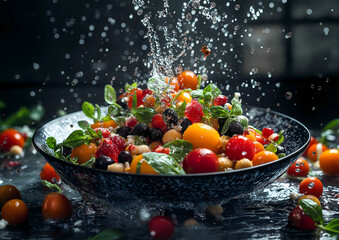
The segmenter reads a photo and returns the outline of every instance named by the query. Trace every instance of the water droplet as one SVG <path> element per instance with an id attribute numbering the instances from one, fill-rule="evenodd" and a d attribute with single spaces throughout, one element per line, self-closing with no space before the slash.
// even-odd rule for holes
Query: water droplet
<path id="1" fill-rule="evenodd" d="M 239 10 L 240 9 L 240 5 L 238 4 L 235 5 L 235 10 Z"/>
<path id="2" fill-rule="evenodd" d="M 286 32 L 285 39 L 288 39 L 292 37 L 292 32 L 288 32 L 287 34 Z"/>
<path id="3" fill-rule="evenodd" d="M 314 182 L 310 182 L 308 185 L 309 190 L 310 189 L 314 188 L 315 184 Z"/>
<path id="4" fill-rule="evenodd" d="M 186 16 L 186 20 L 189 21 L 193 20 L 192 19 L 192 16 L 189 12 Z"/>
<path id="5" fill-rule="evenodd" d="M 300 167 L 300 163 L 298 162 L 294 165 L 299 168 Z"/>
<path id="6" fill-rule="evenodd" d="M 290 92 L 286 92 L 285 96 L 287 100 L 290 100 L 292 97 L 292 93 Z"/>
<path id="7" fill-rule="evenodd" d="M 300 168 L 296 168 L 295 171 L 297 173 L 301 172 L 301 169 Z"/>

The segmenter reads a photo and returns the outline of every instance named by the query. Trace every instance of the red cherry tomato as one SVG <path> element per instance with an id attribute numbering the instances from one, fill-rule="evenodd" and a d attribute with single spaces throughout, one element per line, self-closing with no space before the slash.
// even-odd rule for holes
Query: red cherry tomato
<path id="1" fill-rule="evenodd" d="M 142 90 L 138 88 L 134 88 L 136 89 L 132 89 L 130 92 L 122 94 L 119 98 L 123 98 L 127 97 L 128 98 L 128 102 L 127 104 L 130 109 L 132 108 L 133 98 L 134 94 L 136 94 L 137 98 L 137 107 L 143 104 L 143 90 Z"/>
<path id="2" fill-rule="evenodd" d="M 314 177 L 308 177 L 301 182 L 299 186 L 299 192 L 304 194 L 307 195 L 312 195 L 318 198 L 322 195 L 323 190 L 323 186 L 321 182 L 318 178 Z"/>
<path id="3" fill-rule="evenodd" d="M 0 187 L 0 208 L 8 201 L 12 199 L 21 199 L 21 196 L 19 191 L 15 186 L 9 185 L 4 185 Z"/>
<path id="4" fill-rule="evenodd" d="M 47 195 L 44 200 L 42 206 L 42 215 L 44 218 L 57 220 L 68 219 L 72 216 L 72 205 L 68 198 L 61 194 L 54 192 L 52 192 Z"/>
<path id="5" fill-rule="evenodd" d="M 315 222 L 309 216 L 304 213 L 302 209 L 298 206 L 291 210 L 291 212 L 288 217 L 288 225 L 292 227 L 301 230 L 314 230 L 316 229 Z"/>
<path id="6" fill-rule="evenodd" d="M 287 174 L 291 176 L 300 177 L 305 177 L 308 175 L 309 171 L 310 168 L 308 163 L 305 159 L 301 157 L 302 158 L 298 158 L 296 162 L 293 163 L 287 171 Z"/>
<path id="7" fill-rule="evenodd" d="M 303 154 L 305 156 L 307 156 L 307 153 L 310 146 L 319 142 L 312 136 L 311 135 L 311 139 L 309 144 L 307 148 Z"/>
<path id="8" fill-rule="evenodd" d="M 149 223 L 149 227 L 148 225 L 150 235 L 155 239 L 171 239 L 169 238 L 173 237 L 175 228 L 173 223 L 170 218 L 163 216 L 157 216 L 153 218 L 152 218 L 150 222 Z"/>
<path id="9" fill-rule="evenodd" d="M 192 151 L 186 155 L 183 161 L 183 167 L 186 173 L 198 173 L 217 172 L 218 170 L 219 164 L 218 159 L 215 153 L 212 151 L 208 149 L 204 148 L 200 148 Z"/>
<path id="10" fill-rule="evenodd" d="M 263 128 L 262 133 L 263 137 L 266 138 L 270 138 L 268 137 L 274 133 L 274 132 L 275 131 L 270 128 Z"/>
<path id="11" fill-rule="evenodd" d="M 40 174 L 41 181 L 42 180 L 46 180 L 52 183 L 55 183 L 59 181 L 60 180 L 60 176 L 59 176 L 51 165 L 47 163 L 43 168 Z"/>
<path id="12" fill-rule="evenodd" d="M 226 146 L 226 148 L 225 152 L 229 159 L 232 160 L 239 160 L 245 158 L 252 160 L 255 154 L 255 147 L 252 141 L 249 139 L 241 135 L 237 135 L 230 138 Z"/>
<path id="13" fill-rule="evenodd" d="M 28 210 L 26 205 L 22 200 L 18 199 L 13 199 L 8 201 L 2 206 L 1 213 L 2 218 L 12 225 L 18 225 L 26 221 L 26 220 L 28 216 Z"/>
<path id="14" fill-rule="evenodd" d="M 24 138 L 21 133 L 14 129 L 6 129 L 8 130 L 4 130 L 0 135 L 0 150 L 6 152 L 8 152 L 12 146 L 17 145 L 21 147 L 23 147 L 25 142 Z"/>
<path id="15" fill-rule="evenodd" d="M 95 128 L 94 131 L 98 133 L 99 129 L 100 130 L 103 137 L 103 138 L 107 138 L 110 137 L 111 133 L 110 132 L 107 128 L 103 128 L 102 127 L 98 128 Z"/>

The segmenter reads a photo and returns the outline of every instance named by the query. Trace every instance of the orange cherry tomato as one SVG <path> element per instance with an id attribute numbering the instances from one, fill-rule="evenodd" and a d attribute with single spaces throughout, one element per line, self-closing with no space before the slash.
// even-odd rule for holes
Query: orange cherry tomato
<path id="1" fill-rule="evenodd" d="M 71 154 L 71 158 L 78 158 L 77 162 L 80 164 L 82 164 L 86 162 L 95 156 L 95 152 L 98 150 L 98 146 L 94 143 L 90 143 L 89 145 L 83 144 L 73 149 Z"/>
<path id="2" fill-rule="evenodd" d="M 1 213 L 2 218 L 12 225 L 18 225 L 26 221 L 26 220 L 28 216 L 28 210 L 26 205 L 22 200 L 18 199 L 13 199 L 8 201 L 4 204 L 2 208 Z"/>
<path id="3" fill-rule="evenodd" d="M 314 177 L 308 177 L 301 182 L 299 186 L 299 192 L 304 194 L 307 195 L 312 195 L 318 198 L 322 195 L 323 190 L 323 186 L 321 182 L 318 178 Z"/>
<path id="4" fill-rule="evenodd" d="M 328 149 L 327 148 L 325 145 L 324 145 L 320 143 L 317 143 L 313 144 L 309 147 L 307 151 L 307 155 L 308 159 L 314 162 L 316 162 L 319 158 L 321 156 L 318 156 L 317 149 L 318 144 L 321 144 L 322 152 Z"/>
<path id="5" fill-rule="evenodd" d="M 98 121 L 92 124 L 91 127 L 92 129 L 101 128 L 106 128 L 110 127 L 114 128 L 118 126 L 117 125 L 114 120 L 110 120 L 108 121 L 104 121 L 102 122 Z"/>
<path id="6" fill-rule="evenodd" d="M 182 103 L 185 101 L 187 104 L 191 102 L 192 101 L 192 97 L 191 97 L 190 93 L 186 92 L 181 92 L 179 96 L 177 98 L 175 102 L 175 104 Z"/>
<path id="7" fill-rule="evenodd" d="M 171 79 L 170 84 L 170 86 L 174 87 L 173 90 L 175 91 L 179 91 L 179 88 L 178 79 L 175 77 Z M 166 83 L 167 83 L 169 82 L 169 78 L 167 76 L 165 79 Z"/>
<path id="8" fill-rule="evenodd" d="M 257 152 L 252 160 L 253 166 L 255 166 L 263 164 L 274 161 L 280 158 L 274 153 L 270 151 L 264 150 L 266 151 Z"/>
<path id="9" fill-rule="evenodd" d="M 320 206 L 321 206 L 321 204 L 318 198 L 312 195 L 305 195 L 301 197 L 300 197 L 298 201 L 298 205 L 299 203 L 302 199 L 309 199 L 315 202 Z"/>
<path id="10" fill-rule="evenodd" d="M 321 170 L 327 175 L 335 175 L 339 176 L 339 150 L 337 149 L 329 149 L 325 151 L 320 155 L 319 162 Z"/>
<path id="11" fill-rule="evenodd" d="M 291 165 L 287 171 L 287 174 L 291 176 L 300 177 L 305 177 L 308 175 L 309 171 L 310 168 L 308 163 L 304 158 L 300 157 Z"/>
<path id="12" fill-rule="evenodd" d="M 8 152 L 12 146 L 17 145 L 21 147 L 25 147 L 24 146 L 25 141 L 23 136 L 21 133 L 14 129 L 6 129 L 8 130 L 4 130 L 0 135 L 0 150 L 6 152 Z"/>
<path id="13" fill-rule="evenodd" d="M 141 164 L 140 169 L 140 173 L 145 174 L 160 174 L 154 170 L 146 161 L 143 161 Z M 133 159 L 130 166 L 130 173 L 136 173 L 137 169 L 137 163 L 143 160 L 143 158 L 142 154 L 141 154 L 137 156 L 133 158 Z"/>
<path id="14" fill-rule="evenodd" d="M 40 174 L 41 181 L 42 180 L 46 180 L 52 183 L 55 183 L 59 181 L 60 179 L 60 177 L 56 172 L 52 166 L 48 163 L 43 167 L 43 168 Z"/>
<path id="15" fill-rule="evenodd" d="M 68 198 L 61 194 L 54 192 L 52 192 L 47 195 L 44 200 L 42 206 L 42 216 L 47 219 L 52 219 L 57 220 L 68 219 L 72 216 L 73 208 L 72 210 L 72 205 Z"/>
<path id="16" fill-rule="evenodd" d="M 307 156 L 307 153 L 310 146 L 319 142 L 316 140 L 317 139 L 312 136 L 311 137 L 311 138 L 310 142 L 308 146 L 303 154 L 305 156 Z"/>
<path id="17" fill-rule="evenodd" d="M 198 85 L 198 79 L 194 72 L 190 71 L 183 71 L 182 73 L 177 76 L 179 87 L 181 89 L 185 89 L 189 88 L 193 90 L 196 90 Z"/>
<path id="18" fill-rule="evenodd" d="M 262 151 L 265 151 L 265 148 L 264 147 L 260 142 L 256 141 L 254 142 L 253 142 L 255 149 L 255 153 L 258 153 Z"/>
<path id="19" fill-rule="evenodd" d="M 21 196 L 19 191 L 15 186 L 11 185 L 4 185 L 0 187 L 0 208 L 8 201 L 12 199 L 21 199 Z"/>

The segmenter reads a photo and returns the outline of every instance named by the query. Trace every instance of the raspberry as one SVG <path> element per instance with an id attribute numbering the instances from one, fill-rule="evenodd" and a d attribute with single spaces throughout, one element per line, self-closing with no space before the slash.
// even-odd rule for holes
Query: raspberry
<path id="1" fill-rule="evenodd" d="M 275 131 L 270 128 L 263 128 L 262 133 L 263 137 L 266 138 L 270 138 L 268 137 L 274 133 L 274 132 Z"/>
<path id="2" fill-rule="evenodd" d="M 185 112 L 185 116 L 193 122 L 191 123 L 196 123 L 200 122 L 201 119 L 204 114 L 203 111 L 202 106 L 198 101 L 194 99 L 189 105 L 187 105 Z"/>
<path id="3" fill-rule="evenodd" d="M 214 103 L 214 105 L 218 105 L 223 106 L 227 103 L 227 99 L 228 100 L 226 96 L 222 95 L 219 95 L 219 96 L 215 98 Z"/>
<path id="4" fill-rule="evenodd" d="M 164 122 L 162 114 L 157 113 L 159 114 L 154 115 L 151 121 L 153 128 L 162 129 L 166 127 L 167 127 L 165 122 Z"/>
<path id="5" fill-rule="evenodd" d="M 111 134 L 109 130 L 105 128 L 95 128 L 94 131 L 98 133 L 99 129 L 101 131 L 103 138 L 108 138 Z"/>
<path id="6" fill-rule="evenodd" d="M 136 118 L 137 117 L 132 116 L 128 118 L 126 118 L 124 125 L 128 127 L 133 128 L 138 122 Z"/>
<path id="7" fill-rule="evenodd" d="M 116 162 L 117 162 L 118 158 L 118 156 L 120 152 L 119 148 L 114 144 L 113 143 L 111 140 L 107 139 L 103 139 L 98 150 L 95 154 L 95 157 L 98 158 L 102 156 L 107 156 L 111 158 Z"/>
<path id="8" fill-rule="evenodd" d="M 114 144 L 117 146 L 120 151 L 124 151 L 125 149 L 125 141 L 119 136 L 116 135 L 110 138 L 110 139 L 113 143 Z"/>

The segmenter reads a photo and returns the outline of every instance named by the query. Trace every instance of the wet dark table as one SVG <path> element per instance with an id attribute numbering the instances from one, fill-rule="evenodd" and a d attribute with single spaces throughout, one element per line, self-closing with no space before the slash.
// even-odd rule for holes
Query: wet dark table
<path id="1" fill-rule="evenodd" d="M 66 184 L 60 184 L 64 194 L 72 201 L 74 211 L 71 219 L 63 222 L 45 221 L 41 215 L 41 205 L 46 194 L 51 191 L 42 186 L 39 175 L 42 167 L 46 163 L 32 147 L 25 149 L 25 155 L 19 158 L 2 157 L 0 161 L 0 185 L 9 184 L 16 186 L 21 192 L 23 201 L 28 205 L 29 213 L 28 221 L 21 226 L 14 227 L 10 226 L 0 230 L 0 239 L 87 239 L 108 228 L 118 228 L 123 230 L 122 239 L 150 239 L 147 224 L 150 217 L 160 214 L 164 214 L 175 218 L 177 223 L 175 234 L 175 239 L 286 239 L 332 239 L 329 234 L 322 232 L 304 232 L 292 229 L 286 225 L 289 212 L 296 204 L 296 200 L 290 199 L 290 194 L 297 191 L 300 180 L 287 178 L 283 176 L 270 185 L 263 189 L 243 197 L 234 199 L 222 204 L 224 212 L 220 215 L 213 215 L 206 213 L 204 207 L 198 207 L 194 208 L 186 206 L 167 207 L 168 205 L 152 207 L 139 202 L 128 206 L 122 206 L 118 203 L 113 203 L 100 211 L 95 211 L 86 205 L 76 191 L 71 189 Z M 322 176 L 321 171 L 313 171 L 312 174 L 318 176 L 324 184 L 324 192 L 321 199 L 324 217 L 326 223 L 335 218 L 339 218 L 339 178 Z M 183 226 L 184 221 L 194 217 L 200 224 L 189 228 Z M 14 167 L 9 167 L 8 162 L 14 160 L 20 164 Z"/>

